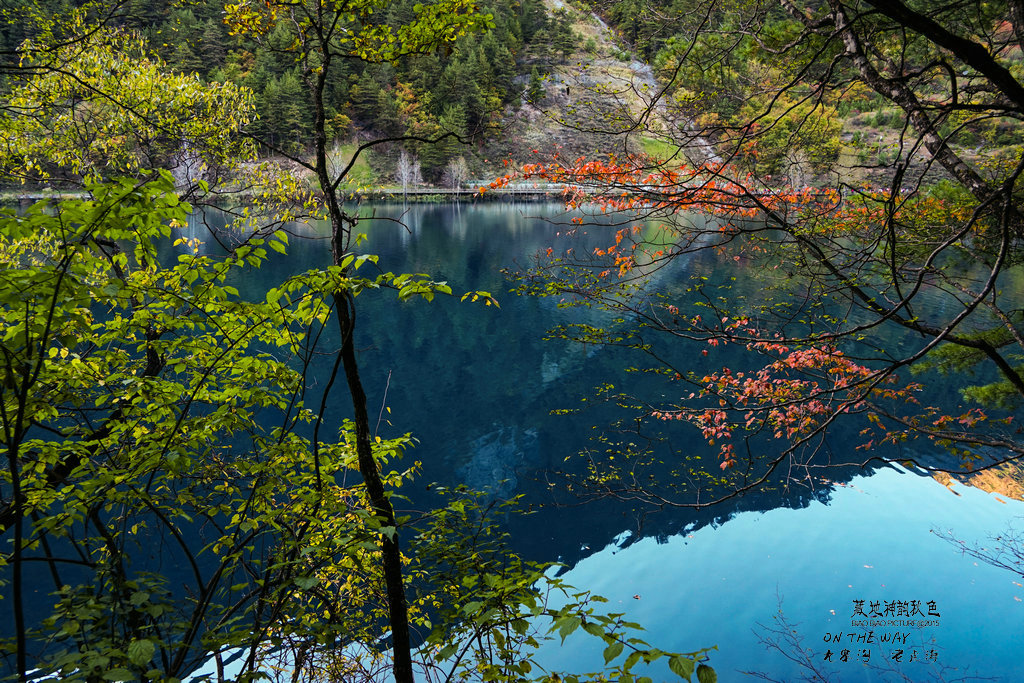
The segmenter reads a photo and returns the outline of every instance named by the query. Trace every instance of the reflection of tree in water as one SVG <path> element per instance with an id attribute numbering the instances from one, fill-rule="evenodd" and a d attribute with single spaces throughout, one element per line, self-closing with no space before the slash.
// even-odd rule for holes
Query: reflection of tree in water
<path id="1" fill-rule="evenodd" d="M 637 430 L 633 410 L 594 392 L 599 378 L 636 395 L 661 388 L 663 377 L 624 370 L 637 362 L 626 349 L 599 343 L 583 345 L 540 339 L 559 324 L 612 325 L 613 314 L 597 308 L 561 308 L 559 299 L 501 295 L 510 286 L 498 273 L 503 266 L 528 264 L 530 256 L 552 245 L 582 251 L 607 245 L 609 233 L 590 225 L 566 239 L 561 226 L 523 218 L 543 211 L 539 206 L 488 205 L 456 212 L 453 206 L 411 206 L 425 228 L 408 242 L 399 226 L 382 224 L 372 230 L 367 250 L 381 255 L 381 268 L 420 271 L 450 282 L 455 290 L 484 289 L 497 293 L 502 309 L 485 311 L 447 299 L 405 308 L 399 325 L 388 308 L 373 309 L 365 322 L 366 338 L 359 344 L 370 357 L 366 365 L 393 376 L 389 405 L 400 424 L 421 440 L 410 456 L 424 462 L 424 481 L 459 481 L 509 496 L 513 480 L 536 515 L 509 521 L 528 555 L 549 557 L 552 546 L 570 564 L 589 553 L 578 548 L 600 549 L 629 528 L 632 542 L 647 535 L 662 538 L 720 523 L 739 511 L 805 507 L 815 501 L 827 503 L 835 485 L 865 471 L 859 467 L 830 471 L 828 481 L 795 478 L 787 471 L 766 486 L 713 508 L 693 510 L 660 503 L 650 492 L 672 499 L 667 490 L 683 468 L 684 482 L 692 471 L 718 472 L 712 452 L 697 438 L 678 433 L 668 440 L 648 420 Z M 710 252 L 704 252 L 679 269 L 662 269 L 650 287 L 682 295 L 692 277 L 713 277 L 752 305 L 765 296 L 764 279 L 734 263 L 724 265 Z M 632 481 L 619 490 L 594 490 L 589 458 L 599 456 L 616 439 L 634 442 L 638 457 L 630 462 Z M 739 352 L 719 348 L 713 363 L 739 365 Z M 696 346 L 676 345 L 675 352 L 705 361 Z M 616 332 L 628 333 L 636 325 L 626 318 L 613 324 Z M 404 354 L 384 357 L 378 349 L 405 348 Z M 566 480 L 577 485 L 568 496 L 558 492 Z M 849 434 L 836 430 L 836 442 L 848 441 Z M 587 410 L 573 414 L 583 397 Z"/>
<path id="2" fill-rule="evenodd" d="M 535 469 L 536 465 L 537 429 L 520 430 L 495 424 L 495 429 L 471 442 L 469 459 L 455 471 L 458 476 L 465 484 L 474 489 L 491 491 L 496 497 L 511 498 L 519 491 L 519 473 L 525 469 Z"/>
<path id="3" fill-rule="evenodd" d="M 1006 570 L 1024 579 L 1024 532 L 1010 524 L 1003 532 L 990 538 L 990 543 L 983 545 L 976 543 L 970 543 L 957 537 L 954 530 L 931 530 L 935 535 L 953 545 L 964 555 L 972 557 L 995 567 Z M 1020 583 L 1014 582 L 1020 587 Z"/>

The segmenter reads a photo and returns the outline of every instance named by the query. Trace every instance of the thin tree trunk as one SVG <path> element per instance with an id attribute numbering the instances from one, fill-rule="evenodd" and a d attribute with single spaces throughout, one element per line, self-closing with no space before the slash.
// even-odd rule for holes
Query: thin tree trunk
<path id="1" fill-rule="evenodd" d="M 396 683 L 413 683 L 413 674 L 408 606 L 405 594 L 396 516 L 387 494 L 373 453 L 366 398 L 360 376 L 354 345 L 355 312 L 351 292 L 340 290 L 332 294 L 341 338 L 341 359 L 353 407 L 358 465 L 373 510 L 381 525 L 392 530 L 381 534 L 381 547 L 390 626 L 392 634 L 393 674 Z M 344 213 L 337 195 L 336 182 L 327 166 L 326 114 L 323 97 L 331 59 L 329 52 L 324 54 L 324 62 L 319 72 L 309 74 L 314 108 L 314 132 L 316 172 L 328 213 L 332 232 L 332 261 L 340 267 L 347 252 L 353 220 Z"/>
<path id="2" fill-rule="evenodd" d="M 389 617 L 392 629 L 392 645 L 394 660 L 394 677 L 397 683 L 413 683 L 413 674 L 407 600 L 405 596 L 396 519 L 393 506 L 386 494 L 376 461 L 373 456 L 366 397 L 360 378 L 353 342 L 354 319 L 351 308 L 352 297 L 346 293 L 335 293 L 334 298 L 342 338 L 341 351 L 344 370 L 353 404 L 358 466 L 363 477 L 373 510 L 383 526 L 392 530 L 382 534 L 381 545 L 385 583 L 388 599 Z"/>

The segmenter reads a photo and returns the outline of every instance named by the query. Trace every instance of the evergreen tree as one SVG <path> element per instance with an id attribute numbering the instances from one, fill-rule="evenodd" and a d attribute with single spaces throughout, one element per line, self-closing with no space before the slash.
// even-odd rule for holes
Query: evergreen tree
<path id="1" fill-rule="evenodd" d="M 226 44 L 227 36 L 221 24 L 212 18 L 203 22 L 199 42 L 198 51 L 201 56 L 205 66 L 204 73 L 208 73 L 213 69 L 224 65 L 227 52 Z"/>
<path id="2" fill-rule="evenodd" d="M 365 72 L 349 89 L 349 97 L 355 118 L 364 123 L 371 125 L 380 108 L 379 100 L 382 90 L 374 79 Z"/>
<path id="3" fill-rule="evenodd" d="M 392 93 L 380 89 L 377 94 L 377 108 L 371 124 L 383 137 L 396 137 L 404 134 L 398 100 Z"/>
<path id="4" fill-rule="evenodd" d="M 548 16 L 542 0 L 523 0 L 521 5 L 520 22 L 523 41 L 527 43 L 534 41 L 537 32 L 546 29 L 548 25 Z"/>
<path id="5" fill-rule="evenodd" d="M 531 103 L 536 104 L 543 100 L 545 93 L 543 80 L 537 67 L 535 65 L 531 71 L 529 84 L 527 92 L 527 100 Z"/>
<path id="6" fill-rule="evenodd" d="M 180 42 L 175 47 L 171 58 L 169 62 L 175 69 L 184 73 L 197 73 L 202 74 L 206 73 L 206 64 L 202 58 L 197 54 L 193 46 L 195 44 L 188 42 Z"/>

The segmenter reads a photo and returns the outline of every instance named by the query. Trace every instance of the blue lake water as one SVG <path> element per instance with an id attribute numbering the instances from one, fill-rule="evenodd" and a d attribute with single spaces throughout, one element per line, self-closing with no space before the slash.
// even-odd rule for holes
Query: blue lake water
<path id="1" fill-rule="evenodd" d="M 826 673 L 825 681 L 961 680 L 975 676 L 1024 681 L 1024 667 L 1014 646 L 1024 619 L 1024 578 L 964 556 L 932 530 L 984 544 L 1024 516 L 1022 502 L 961 485 L 948 488 L 929 477 L 891 466 L 838 471 L 830 482 L 770 488 L 705 510 L 659 509 L 639 502 L 602 500 L 586 504 L 562 490 L 562 474 L 580 474 L 580 453 L 624 411 L 611 403 L 602 405 L 594 388 L 605 383 L 671 398 L 671 387 L 625 369 L 640 361 L 630 351 L 544 339 L 546 330 L 567 322 L 609 323 L 611 315 L 596 310 L 560 308 L 556 299 L 513 296 L 501 269 L 528 266 L 532 256 L 549 248 L 585 251 L 608 246 L 610 231 L 595 227 L 570 239 L 562 226 L 533 217 L 557 212 L 554 206 L 490 204 L 475 206 L 377 206 L 375 214 L 402 220 L 362 224 L 369 236 L 362 252 L 379 254 L 383 270 L 424 273 L 449 283 L 455 292 L 489 290 L 500 300 L 500 310 L 443 297 L 432 303 L 395 303 L 390 293 L 361 294 L 357 343 L 373 416 L 386 404 L 379 429 L 382 436 L 410 432 L 420 441 L 409 457 L 422 462 L 422 476 L 406 493 L 416 506 L 431 501 L 427 483 L 464 483 L 505 496 L 521 492 L 535 515 L 506 519 L 516 550 L 531 558 L 566 562 L 566 581 L 610 598 L 609 608 L 645 625 L 652 645 L 681 652 L 716 645 L 711 661 L 723 681 L 744 680 L 744 671 L 763 671 L 773 680 L 798 680 L 812 672 L 793 658 Z M 662 291 L 682 292 L 689 277 L 700 274 L 732 281 L 735 295 L 753 297 L 764 289 L 767 276 L 708 252 L 663 269 L 647 285 Z M 290 273 L 328 264 L 330 246 L 314 226 L 302 228 L 287 257 L 275 258 L 259 276 L 242 285 L 254 292 Z M 591 670 L 600 663 L 600 649 L 573 636 L 560 648 L 548 648 L 544 660 L 555 668 Z M 680 430 L 670 451 L 709 457 L 698 435 Z M 713 368 L 731 363 L 731 355 L 705 356 L 679 342 L 671 352 Z M 883 624 L 854 625 L 856 601 L 862 601 L 866 619 L 875 601 Z M 764 646 L 773 624 L 794 635 L 777 649 Z M 331 407 L 332 419 L 341 419 L 348 410 L 342 393 Z M 672 463 L 649 468 L 651 480 L 667 476 Z M 891 625 L 911 614 L 928 625 Z M 568 415 L 552 412 L 580 406 L 585 397 L 590 408 Z M 834 449 L 841 455 L 845 435 L 839 430 Z"/>
<path id="2" fill-rule="evenodd" d="M 611 608 L 644 625 L 661 648 L 683 651 L 699 646 L 718 645 L 712 660 L 721 681 L 751 680 L 741 672 L 765 672 L 774 680 L 805 680 L 813 671 L 790 660 L 806 649 L 806 659 L 833 681 L 922 680 L 1024 680 L 1024 667 L 1017 648 L 1024 611 L 1022 578 L 962 555 L 932 532 L 950 530 L 961 538 L 984 542 L 1024 514 L 1024 504 L 968 487 L 954 486 L 955 493 L 932 479 L 886 467 L 868 476 L 856 477 L 838 489 L 828 504 L 816 503 L 799 510 L 786 508 L 737 514 L 721 524 L 663 539 L 644 538 L 623 549 L 612 544 L 578 563 L 562 578 L 609 598 Z M 600 658 L 600 650 L 576 638 L 548 659 L 553 667 L 569 668 L 577 661 Z M 887 603 L 906 603 L 909 614 L 911 601 L 919 601 L 925 626 L 888 625 L 907 620 L 885 612 Z M 863 600 L 865 614 L 876 600 L 884 625 L 854 625 L 856 600 Z M 766 647 L 762 641 L 780 626 L 795 630 L 798 641 L 777 640 L 785 651 Z"/>

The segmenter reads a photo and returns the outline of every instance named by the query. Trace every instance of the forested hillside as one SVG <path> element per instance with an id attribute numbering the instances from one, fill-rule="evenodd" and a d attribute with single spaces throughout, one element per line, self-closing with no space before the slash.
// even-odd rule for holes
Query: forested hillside
<path id="1" fill-rule="evenodd" d="M 635 0 L 545 4 L 544 0 L 490 0 L 479 7 L 494 23 L 436 54 L 407 55 L 393 62 L 373 63 L 357 59 L 337 61 L 328 77 L 327 102 L 328 129 L 338 161 L 347 160 L 358 143 L 385 138 L 408 138 L 399 143 L 374 146 L 348 174 L 352 184 L 381 184 L 399 180 L 402 152 L 427 184 L 456 184 L 500 172 L 502 159 L 525 160 L 538 151 L 570 156 L 646 152 L 662 157 L 674 155 L 674 130 L 697 127 L 702 134 L 701 151 L 724 150 L 749 171 L 802 183 L 820 183 L 824 175 L 837 171 L 846 180 L 884 181 L 905 121 L 893 104 L 856 81 L 809 97 L 809 86 L 776 91 L 772 83 L 813 81 L 819 71 L 800 72 L 777 55 L 799 33 L 798 21 L 781 6 L 766 5 L 745 16 L 723 4 L 680 0 L 655 6 Z M 224 4 L 213 0 L 133 0 L 120 4 L 109 23 L 139 34 L 167 70 L 252 90 L 258 119 L 246 127 L 264 155 L 302 154 L 310 149 L 314 116 L 291 44 L 294 29 L 282 21 L 267 36 L 233 35 L 224 20 Z M 1007 155 L 1024 140 L 1009 117 L 946 118 L 941 126 L 950 143 L 970 151 L 1005 147 Z M 0 27 L 0 50 L 13 57 L 35 22 L 12 19 Z M 387 25 L 413 15 L 414 0 L 387 3 L 378 20 Z M 38 3 L 59 15 L 62 2 Z M 981 23 L 998 24 L 999 16 L 978 19 Z M 1007 58 L 1022 63 L 1019 49 Z M 934 93 L 944 87 L 934 80 Z"/>
<path id="2" fill-rule="evenodd" d="M 802 12 L 809 11 L 788 3 L 754 3 L 743 10 L 728 3 L 682 0 L 654 4 L 641 0 L 599 0 L 588 3 L 641 59 L 651 64 L 662 88 L 659 104 L 669 125 L 661 130 L 671 141 L 673 125 L 689 129 L 747 171 L 797 185 L 828 183 L 829 174 L 846 182 L 888 183 L 901 155 L 907 117 L 897 102 L 852 70 L 823 34 L 807 40 Z M 969 70 L 959 74 L 920 37 L 901 43 L 891 43 L 886 16 L 872 11 L 870 2 L 865 10 L 868 41 L 879 40 L 877 58 L 883 70 L 903 70 L 918 81 L 920 98 L 935 109 L 936 134 L 970 161 L 980 163 L 992 156 L 1008 162 L 1017 156 L 1024 139 L 1018 120 L 1006 110 L 973 116 L 970 106 L 943 108 L 950 91 L 966 86 L 962 99 L 987 93 L 987 86 L 971 83 Z M 948 32 L 982 36 L 995 55 L 1020 74 L 1024 60 L 1008 11 L 1002 3 L 923 3 L 924 12 Z M 923 159 L 907 149 L 911 176 L 923 171 Z M 933 166 L 934 179 L 952 177 Z"/>
<path id="3" fill-rule="evenodd" d="M 486 159 L 511 153 L 506 125 L 510 112 L 528 103 L 530 89 L 536 96 L 541 78 L 572 54 L 577 40 L 565 11 L 549 12 L 541 0 L 489 0 L 478 9 L 492 17 L 492 28 L 472 34 L 440 53 L 411 55 L 387 64 L 355 59 L 336 62 L 328 78 L 327 102 L 328 132 L 336 140 L 338 156 L 351 149 L 348 145 L 372 139 L 412 137 L 401 145 L 377 146 L 369 156 L 373 169 L 359 166 L 356 181 L 388 180 L 394 173 L 402 149 L 417 159 L 423 180 L 440 184 L 443 174 L 479 172 Z M 140 34 L 169 71 L 195 75 L 204 81 L 233 83 L 254 91 L 258 120 L 247 128 L 265 154 L 283 153 L 300 155 L 310 147 L 314 116 L 295 55 L 289 52 L 295 29 L 282 21 L 270 33 L 258 37 L 233 35 L 224 21 L 224 3 L 216 0 L 184 0 L 176 2 L 133 0 L 122 4 L 109 23 Z M 0 49 L 12 56 L 29 33 L 30 22 L 13 20 L 0 28 Z M 392 26 L 413 16 L 415 0 L 387 3 L 378 20 Z M 62 3 L 54 1 L 52 13 L 59 14 Z"/>

